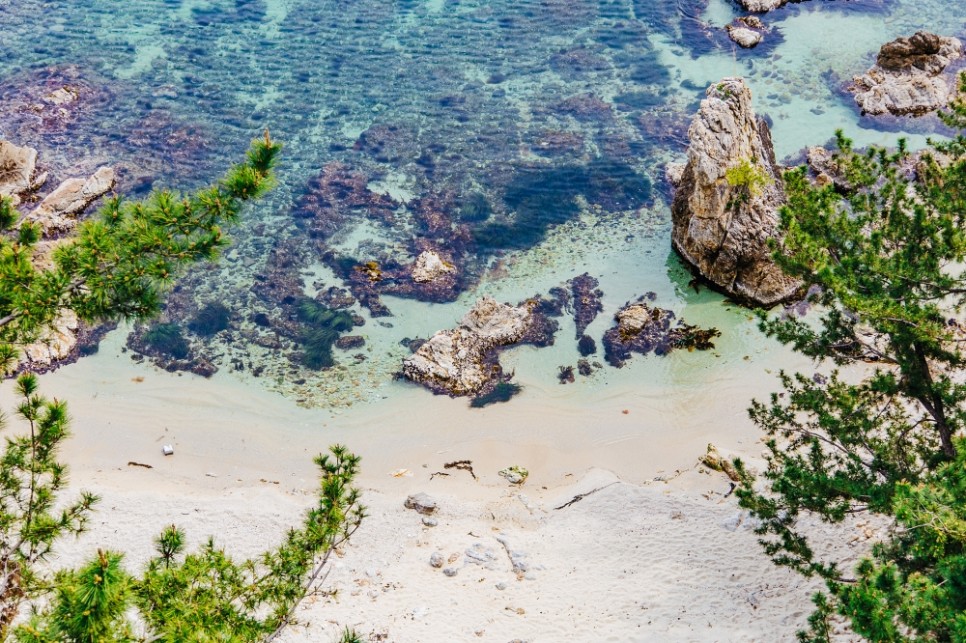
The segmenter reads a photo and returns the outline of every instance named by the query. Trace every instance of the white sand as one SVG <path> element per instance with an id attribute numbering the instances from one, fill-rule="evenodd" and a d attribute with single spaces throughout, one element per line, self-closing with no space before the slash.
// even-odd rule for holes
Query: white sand
<path id="1" fill-rule="evenodd" d="M 337 594 L 312 597 L 298 612 L 300 625 L 287 633 L 283 641 L 333 641 L 346 625 L 373 641 L 765 641 L 790 640 L 810 610 L 809 596 L 817 586 L 771 564 L 763 554 L 723 475 L 694 466 L 710 440 L 724 452 L 755 458 L 760 450 L 756 428 L 743 415 L 749 391 L 763 390 L 771 375 L 750 376 L 750 389 L 725 376 L 710 377 L 695 391 L 676 394 L 616 387 L 593 399 L 551 404 L 540 393 L 481 411 L 470 411 L 464 402 L 432 396 L 415 387 L 394 391 L 392 404 L 375 404 L 338 416 L 298 408 L 283 398 L 221 374 L 210 380 L 161 372 L 118 355 L 118 338 L 111 338 L 98 355 L 43 377 L 43 392 L 69 400 L 75 434 L 64 449 L 75 487 L 103 495 L 89 534 L 60 548 L 62 564 L 75 563 L 101 546 L 130 552 L 126 562 L 136 569 L 151 552 L 151 539 L 167 524 L 178 523 L 196 544 L 211 534 L 233 554 L 247 557 L 273 544 L 313 501 L 316 479 L 311 457 L 338 440 L 364 456 L 360 485 L 371 514 L 330 573 L 323 589 Z M 418 514 L 402 507 L 407 494 L 427 491 L 439 502 L 438 527 L 424 527 Z M 511 487 L 496 471 L 511 464 L 526 466 L 532 474 L 522 487 Z M 479 481 L 460 470 L 430 479 L 448 460 L 472 459 Z M 458 573 L 450 578 L 428 562 L 439 551 Z M 824 532 L 845 547 L 860 530 Z M 528 565 L 523 579 L 512 572 L 511 552 Z M 602 487 L 571 506 L 555 509 L 576 495 Z M 413 476 L 396 478 L 388 472 L 407 467 Z M 173 457 L 160 454 L 164 443 L 175 445 Z M 152 465 L 151 469 L 127 465 L 130 460 Z"/>

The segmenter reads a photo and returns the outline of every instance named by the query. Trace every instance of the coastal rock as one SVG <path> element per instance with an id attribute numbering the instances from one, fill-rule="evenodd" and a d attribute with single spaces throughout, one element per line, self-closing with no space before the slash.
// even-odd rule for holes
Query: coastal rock
<path id="1" fill-rule="evenodd" d="M 68 179 L 46 197 L 36 209 L 27 216 L 26 220 L 38 223 L 42 226 L 45 236 L 64 233 L 70 231 L 76 223 L 77 216 L 81 213 L 95 200 L 112 189 L 115 184 L 115 173 L 113 169 L 105 166 L 100 168 L 90 177 L 86 179 L 74 178 Z"/>
<path id="2" fill-rule="evenodd" d="M 765 26 L 763 22 L 755 16 L 738 17 L 731 23 L 725 27 L 727 33 L 731 40 L 744 48 L 753 48 L 763 41 L 765 30 Z"/>
<path id="3" fill-rule="evenodd" d="M 962 66 L 952 64 L 963 57 L 963 44 L 959 39 L 923 32 L 918 32 L 910 37 L 899 38 L 882 46 L 875 65 L 863 75 L 854 77 L 848 89 L 855 94 L 855 99 L 863 113 L 873 115 L 891 114 L 899 116 L 922 115 L 945 107 L 956 97 L 958 88 L 958 76 L 954 68 Z"/>
<path id="4" fill-rule="evenodd" d="M 763 13 L 782 7 L 790 1 L 788 0 L 738 0 L 738 3 L 746 10 L 759 13 Z"/>
<path id="5" fill-rule="evenodd" d="M 78 317 L 72 310 L 62 309 L 50 327 L 45 330 L 36 341 L 23 348 L 22 353 L 23 362 L 28 362 L 34 367 L 48 367 L 54 363 L 68 358 L 77 344 L 78 339 L 77 334 L 80 326 Z"/>
<path id="6" fill-rule="evenodd" d="M 26 146 L 20 147 L 8 141 L 0 140 L 0 196 L 13 197 L 15 204 L 19 202 L 18 195 L 32 188 L 35 184 L 33 179 L 36 168 L 37 150 Z"/>
<path id="7" fill-rule="evenodd" d="M 421 253 L 417 258 L 413 266 L 412 275 L 413 280 L 419 283 L 424 283 L 431 282 L 445 275 L 455 271 L 454 266 L 444 261 L 439 254 L 433 251 L 428 250 Z"/>
<path id="8" fill-rule="evenodd" d="M 404 504 L 406 508 L 414 510 L 423 515 L 432 515 L 437 509 L 437 502 L 425 493 L 419 493 L 408 496 Z"/>
<path id="9" fill-rule="evenodd" d="M 412 381 L 423 384 L 435 392 L 445 393 L 456 396 L 478 394 L 491 384 L 499 370 L 496 360 L 495 349 L 518 342 L 524 338 L 533 320 L 530 309 L 526 306 L 516 307 L 500 303 L 484 295 L 464 317 L 457 328 L 438 332 L 421 346 L 414 354 L 403 361 L 403 375 Z"/>
<path id="10" fill-rule="evenodd" d="M 633 353 L 665 355 L 673 350 L 680 348 L 691 350 L 707 350 L 715 347 L 711 340 L 721 335 L 717 329 L 702 329 L 676 320 L 674 312 L 647 305 L 645 297 L 627 304 L 615 314 L 616 325 L 607 331 L 604 336 L 605 358 L 610 365 L 621 368 Z"/>
<path id="11" fill-rule="evenodd" d="M 778 211 L 786 199 L 782 186 L 781 169 L 776 162 L 769 127 L 752 109 L 750 91 L 741 78 L 726 78 L 710 87 L 689 129 L 688 160 L 672 204 L 673 231 L 672 240 L 674 247 L 701 275 L 733 297 L 754 304 L 768 306 L 790 298 L 801 284 L 785 275 L 772 259 L 768 240 L 777 236 L 779 223 Z"/>

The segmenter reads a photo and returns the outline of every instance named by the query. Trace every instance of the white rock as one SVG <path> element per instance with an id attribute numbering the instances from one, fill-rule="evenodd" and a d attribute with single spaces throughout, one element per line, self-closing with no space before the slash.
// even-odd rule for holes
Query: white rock
<path id="1" fill-rule="evenodd" d="M 412 275 L 414 281 L 421 283 L 431 282 L 445 275 L 455 272 L 455 267 L 442 259 L 436 252 L 427 250 L 421 253 L 417 258 L 413 266 Z"/>
<path id="2" fill-rule="evenodd" d="M 740 46 L 744 48 L 753 48 L 759 44 L 764 37 L 762 33 L 744 26 L 736 26 L 730 24 L 726 26 L 726 30 L 730 38 Z"/>

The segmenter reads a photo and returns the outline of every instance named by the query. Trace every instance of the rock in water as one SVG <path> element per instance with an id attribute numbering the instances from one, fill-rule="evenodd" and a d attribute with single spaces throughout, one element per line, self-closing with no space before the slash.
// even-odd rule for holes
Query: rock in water
<path id="1" fill-rule="evenodd" d="M 33 188 L 33 176 L 36 169 L 37 151 L 29 147 L 20 147 L 4 140 L 0 140 L 0 196 L 13 197 L 16 205 L 19 200 L 16 195 Z"/>
<path id="2" fill-rule="evenodd" d="M 725 28 L 731 40 L 738 44 L 744 48 L 753 48 L 759 44 L 763 39 L 766 28 L 763 22 L 755 16 L 738 17 Z"/>
<path id="3" fill-rule="evenodd" d="M 435 392 L 445 393 L 456 396 L 478 394 L 490 384 L 499 370 L 496 364 L 495 349 L 515 343 L 523 339 L 530 327 L 532 319 L 531 310 L 526 306 L 513 307 L 484 296 L 469 310 L 456 329 L 439 331 L 403 362 L 403 374 L 412 381 L 423 384 Z"/>
<path id="4" fill-rule="evenodd" d="M 848 89 L 855 94 L 855 99 L 863 113 L 873 115 L 890 114 L 899 116 L 910 115 L 922 115 L 946 107 L 957 95 L 958 75 L 950 64 L 963 57 L 963 43 L 957 38 L 940 36 L 925 32 L 918 32 L 910 37 L 897 39 L 882 46 L 878 55 L 876 65 L 864 74 L 854 78 Z"/>
<path id="5" fill-rule="evenodd" d="M 741 78 L 726 78 L 710 87 L 689 129 L 688 159 L 672 204 L 673 229 L 672 240 L 675 249 L 708 280 L 739 300 L 758 305 L 772 305 L 793 296 L 801 284 L 785 275 L 772 259 L 768 241 L 779 233 L 778 211 L 785 201 L 780 168 L 776 162 L 768 125 L 752 111 L 750 90 Z"/>
<path id="6" fill-rule="evenodd" d="M 112 189 L 115 184 L 115 173 L 113 169 L 105 166 L 100 168 L 88 179 L 75 178 L 67 179 L 44 199 L 36 209 L 27 216 L 27 220 L 37 222 L 42 226 L 45 236 L 69 232 L 76 223 L 76 218 L 95 200 Z"/>
<path id="7" fill-rule="evenodd" d="M 738 2 L 745 10 L 761 13 L 767 12 L 781 7 L 788 3 L 789 0 L 738 0 Z"/>
<path id="8" fill-rule="evenodd" d="M 433 282 L 440 277 L 455 271 L 454 266 L 441 258 L 439 254 L 433 251 L 428 250 L 423 252 L 419 255 L 414 263 L 412 271 L 412 276 L 413 280 L 419 283 Z"/>
<path id="9" fill-rule="evenodd" d="M 751 29 L 747 27 L 729 24 L 725 27 L 730 39 L 743 48 L 753 48 L 759 44 L 762 40 L 763 36 L 761 32 Z"/>

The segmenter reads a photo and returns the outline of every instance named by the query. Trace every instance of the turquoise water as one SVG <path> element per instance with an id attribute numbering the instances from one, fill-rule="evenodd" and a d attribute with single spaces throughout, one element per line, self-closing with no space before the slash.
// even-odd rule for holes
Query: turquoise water
<path id="1" fill-rule="evenodd" d="M 938 0 L 816 1 L 793 5 L 765 17 L 772 30 L 762 48 L 737 51 L 718 29 L 739 13 L 728 0 L 661 2 L 654 0 L 331 0 L 146 0 L 0 1 L 5 29 L 0 58 L 0 136 L 37 147 L 55 179 L 108 162 L 119 167 L 120 191 L 140 196 L 157 186 L 194 187 L 214 179 L 266 127 L 285 145 L 276 192 L 249 211 L 222 263 L 194 270 L 173 295 L 167 317 L 183 322 L 209 301 L 226 303 L 232 313 L 230 330 L 211 339 L 192 338 L 195 355 L 210 358 L 224 374 L 276 390 L 307 406 L 338 407 L 385 398 L 404 385 L 391 379 L 408 350 L 399 343 L 452 325 L 482 292 L 516 302 L 587 271 L 600 279 L 606 312 L 588 330 L 599 339 L 619 306 L 647 292 L 692 323 L 717 326 L 724 333 L 715 356 L 684 354 L 648 370 L 643 383 L 657 387 L 701 377 L 713 358 L 740 374 L 746 354 L 761 341 L 745 311 L 687 287 L 689 276 L 671 252 L 663 163 L 683 157 L 688 123 L 706 86 L 727 74 L 747 77 L 759 112 L 770 116 L 779 158 L 825 140 L 842 127 L 861 144 L 893 142 L 899 127 L 919 146 L 930 132 L 922 120 L 884 125 L 860 118 L 837 84 L 866 68 L 882 42 L 921 29 L 961 36 L 966 28 L 966 7 Z M 447 250 L 461 265 L 461 282 L 445 293 L 379 292 L 378 304 L 350 308 L 367 322 L 353 332 L 366 338 L 364 348 L 335 352 L 336 367 L 316 372 L 298 364 L 298 338 L 291 332 L 292 299 L 345 285 L 355 274 L 344 266 L 372 260 L 386 268 L 409 263 L 427 245 Z M 505 358 L 526 388 L 555 388 L 557 367 L 578 359 L 572 326 L 564 321 L 555 346 L 541 351 L 520 348 Z M 30 109 L 48 92 L 65 84 L 80 89 L 80 99 L 65 112 Z M 566 395 L 579 395 L 643 373 L 622 374 L 604 370 L 575 384 Z"/>

